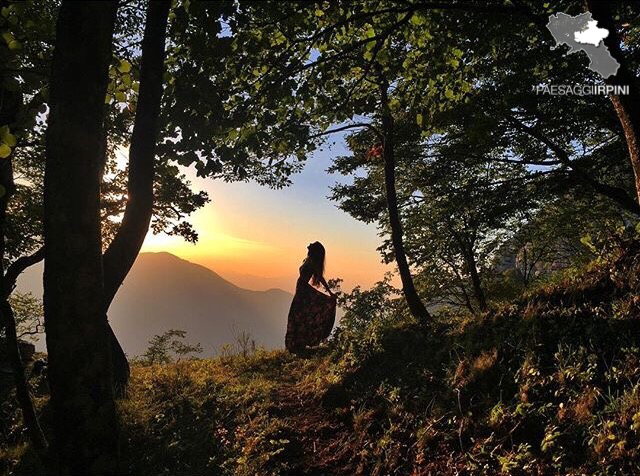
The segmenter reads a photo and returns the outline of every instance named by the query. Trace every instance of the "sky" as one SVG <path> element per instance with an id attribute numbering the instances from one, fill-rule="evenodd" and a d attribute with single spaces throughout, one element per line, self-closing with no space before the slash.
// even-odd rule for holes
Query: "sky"
<path id="1" fill-rule="evenodd" d="M 307 244 L 319 240 L 326 248 L 325 278 L 343 278 L 342 290 L 349 291 L 356 285 L 367 287 L 382 279 L 385 271 L 392 271 L 391 266 L 382 264 L 377 248 L 381 243 L 374 225 L 367 225 L 359 222 L 338 208 L 336 203 L 329 200 L 330 186 L 344 178 L 326 173 L 333 157 L 348 154 L 342 135 L 331 139 L 336 143 L 317 151 L 309 158 L 302 172 L 292 176 L 292 185 L 277 191 L 254 183 L 230 183 L 199 178 L 190 169 L 185 171 L 195 190 L 206 190 L 212 201 L 191 216 L 190 221 L 199 235 L 199 242 L 194 245 L 176 237 L 148 234 L 142 250 L 148 252 L 166 251 L 209 268 L 237 285 L 248 289 L 261 290 L 276 288 L 294 291 L 299 266 L 306 255 Z"/>

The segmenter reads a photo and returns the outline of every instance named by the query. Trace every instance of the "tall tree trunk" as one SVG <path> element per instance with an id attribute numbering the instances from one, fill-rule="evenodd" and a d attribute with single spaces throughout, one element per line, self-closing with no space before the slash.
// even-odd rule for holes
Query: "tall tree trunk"
<path id="1" fill-rule="evenodd" d="M 481 311 L 486 311 L 488 308 L 486 298 L 477 267 L 475 256 L 473 250 L 469 245 L 465 249 L 465 260 L 470 276 L 472 284 L 474 295 Z"/>
<path id="2" fill-rule="evenodd" d="M 49 381 L 53 414 L 53 446 L 58 472 L 62 474 L 117 474 L 119 461 L 117 420 L 113 395 L 107 321 L 104 311 L 103 273 L 101 247 L 100 190 L 102 159 L 104 153 L 103 126 L 108 69 L 112 54 L 112 41 L 117 1 L 73 2 L 64 0 L 59 11 L 50 86 L 50 109 L 46 142 L 44 229 L 45 247 L 44 302 Z"/>
<path id="3" fill-rule="evenodd" d="M 386 198 L 394 254 L 401 280 L 405 297 L 411 313 L 420 323 L 427 324 L 431 316 L 422 302 L 416 290 L 406 256 L 404 247 L 402 226 L 397 203 L 397 194 L 395 184 L 394 122 L 388 103 L 388 83 L 384 77 L 380 67 L 378 67 L 378 74 L 380 81 L 380 86 L 382 121 L 383 149 Z"/>
<path id="4" fill-rule="evenodd" d="M 119 288 L 133 265 L 147 234 L 152 216 L 154 199 L 153 193 L 155 149 L 159 128 L 159 119 L 163 82 L 167 20 L 171 2 L 167 0 L 149 2 L 142 47 L 139 94 L 129 155 L 128 197 L 123 219 L 116 236 L 105 252 L 103 259 L 104 273 L 104 312 L 106 313 Z M 124 352 L 109 325 L 109 336 L 112 351 L 114 384 L 117 393 L 121 394 L 126 386 L 129 375 L 129 366 Z"/>
<path id="5" fill-rule="evenodd" d="M 638 81 L 621 49 L 621 39 L 617 32 L 611 9 L 619 2 L 596 0 L 587 0 L 587 5 L 594 19 L 598 21 L 598 27 L 608 29 L 609 34 L 604 40 L 604 44 L 609 50 L 612 56 L 620 65 L 617 74 L 605 80 L 610 85 L 629 85 L 629 95 L 610 95 L 611 100 L 624 132 L 632 168 L 634 173 L 637 199 L 640 203 L 640 86 Z"/>

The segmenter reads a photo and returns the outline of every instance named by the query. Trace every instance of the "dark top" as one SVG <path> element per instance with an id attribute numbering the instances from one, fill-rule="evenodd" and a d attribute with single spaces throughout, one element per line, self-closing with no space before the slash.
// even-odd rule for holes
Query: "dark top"
<path id="1" fill-rule="evenodd" d="M 301 266 L 300 265 L 299 271 L 300 275 L 298 279 L 298 285 L 302 284 L 309 283 L 309 282 L 313 275 L 314 270 L 312 265 L 305 260 Z M 325 279 L 321 277 L 320 282 L 327 291 L 332 295 L 333 295 L 328 286 Z"/>
<path id="2" fill-rule="evenodd" d="M 303 281 L 307 284 L 313 275 L 313 268 L 311 264 L 305 261 L 300 267 L 299 270 L 300 275 L 298 279 Z"/>

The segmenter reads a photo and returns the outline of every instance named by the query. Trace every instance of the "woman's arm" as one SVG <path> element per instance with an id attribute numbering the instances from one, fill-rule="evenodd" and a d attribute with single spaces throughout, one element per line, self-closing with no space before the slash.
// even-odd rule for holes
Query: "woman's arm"
<path id="1" fill-rule="evenodd" d="M 332 292 L 323 276 L 322 278 L 321 276 L 320 281 L 325 288 L 332 297 L 333 297 L 337 296 Z"/>

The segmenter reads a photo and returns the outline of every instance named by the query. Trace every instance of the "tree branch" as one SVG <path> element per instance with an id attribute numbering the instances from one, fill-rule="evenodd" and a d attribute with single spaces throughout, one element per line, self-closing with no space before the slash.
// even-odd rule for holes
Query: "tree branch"
<path id="1" fill-rule="evenodd" d="M 373 131 L 377 135 L 381 135 L 377 128 L 375 128 L 372 124 L 366 123 L 354 123 L 348 125 L 339 127 L 332 129 L 327 130 L 323 132 L 311 135 L 309 139 L 314 139 L 323 136 L 343 131 L 348 130 L 359 128 L 367 128 Z"/>
<path id="2" fill-rule="evenodd" d="M 598 181 L 577 164 L 571 160 L 568 152 L 550 138 L 535 128 L 526 125 L 514 117 L 506 118 L 517 128 L 544 144 L 554 153 L 561 163 L 571 170 L 576 177 L 584 183 L 590 186 L 597 192 L 612 199 L 626 210 L 636 215 L 640 215 L 640 206 L 624 189 L 608 185 Z"/>
<path id="3" fill-rule="evenodd" d="M 3 298 L 7 298 L 11 293 L 15 287 L 17 279 L 21 273 L 29 267 L 44 259 L 44 247 L 40 247 L 37 251 L 30 255 L 21 257 L 16 260 L 8 267 L 3 280 Z"/>
<path id="4" fill-rule="evenodd" d="M 116 235 L 103 256 L 104 276 L 104 307 L 106 312 L 116 293 L 132 266 L 139 252 L 149 228 L 153 210 L 154 159 L 159 126 L 160 104 L 162 97 L 167 20 L 171 2 L 167 0 L 159 0 L 149 2 L 142 48 L 142 56 L 140 74 L 139 96 L 131 142 L 129 160 L 128 200 L 121 225 Z"/>

